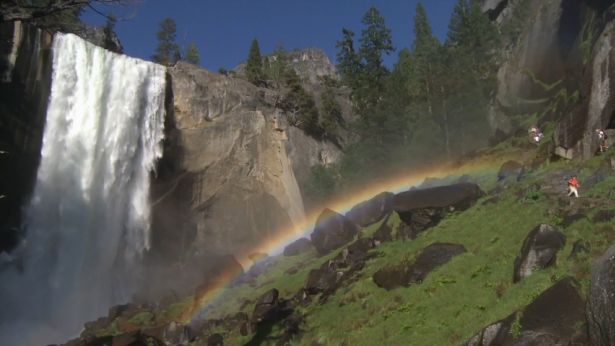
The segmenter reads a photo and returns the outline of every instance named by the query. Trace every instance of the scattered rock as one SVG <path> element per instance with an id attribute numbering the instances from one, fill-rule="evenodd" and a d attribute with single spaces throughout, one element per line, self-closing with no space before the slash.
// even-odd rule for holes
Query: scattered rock
<path id="1" fill-rule="evenodd" d="M 518 181 L 520 180 L 524 171 L 524 167 L 521 163 L 514 161 L 508 161 L 503 163 L 499 170 L 497 174 L 498 181 L 501 181 L 505 179 L 510 177 Z"/>
<path id="2" fill-rule="evenodd" d="M 615 246 L 611 246 L 608 250 L 602 257 L 595 262 L 592 268 L 592 276 L 587 298 L 587 319 L 589 326 L 589 332 L 591 345 L 601 346 L 611 345 L 615 345 L 615 296 L 613 292 L 615 292 Z"/>
<path id="3" fill-rule="evenodd" d="M 155 339 L 163 341 L 167 345 L 182 345 L 194 341 L 196 336 L 188 326 L 175 322 L 171 322 L 165 326 L 143 330 L 143 335 L 147 337 L 152 337 Z"/>
<path id="4" fill-rule="evenodd" d="M 352 208 L 345 216 L 360 227 L 366 227 L 380 221 L 392 211 L 394 194 L 389 192 L 383 192 L 368 200 L 360 203 Z"/>
<path id="5" fill-rule="evenodd" d="M 573 213 L 565 215 L 561 223 L 560 223 L 562 227 L 567 227 L 579 220 L 587 218 L 585 217 L 587 216 L 583 213 L 577 212 L 578 213 Z"/>
<path id="6" fill-rule="evenodd" d="M 283 252 L 284 256 L 294 256 L 302 254 L 309 251 L 313 248 L 312 244 L 310 240 L 306 238 L 300 238 L 285 247 Z"/>
<path id="7" fill-rule="evenodd" d="M 222 335 L 218 333 L 217 333 L 210 335 L 207 339 L 207 346 L 224 346 L 224 339 Z"/>
<path id="8" fill-rule="evenodd" d="M 601 222 L 609 222 L 614 220 L 615 218 L 615 210 L 599 210 L 592 218 L 592 222 L 596 223 Z"/>
<path id="9" fill-rule="evenodd" d="M 279 291 L 275 288 L 268 291 L 260 297 L 255 306 L 252 316 L 252 322 L 255 323 L 266 321 L 274 320 L 277 308 L 278 303 Z"/>
<path id="10" fill-rule="evenodd" d="M 463 210 L 468 208 L 479 198 L 484 194 L 476 184 L 468 183 L 460 183 L 451 185 L 423 189 L 411 190 L 397 194 L 394 198 L 394 210 L 398 212 L 410 212 L 417 209 L 432 208 L 448 208 L 452 207 L 456 210 Z"/>
<path id="11" fill-rule="evenodd" d="M 389 218 L 391 214 L 390 213 L 376 231 L 373 236 L 374 241 L 381 243 L 388 242 L 392 241 L 392 230 L 388 223 Z"/>
<path id="12" fill-rule="evenodd" d="M 412 284 L 422 282 L 430 272 L 448 262 L 454 257 L 467 251 L 464 246 L 458 244 L 440 243 L 434 243 L 422 250 L 412 265 L 403 264 L 393 267 L 382 268 L 373 275 L 374 282 L 379 286 L 388 290 L 402 286 L 408 286 Z"/>
<path id="13" fill-rule="evenodd" d="M 589 242 L 579 239 L 573 243 L 573 245 L 569 258 L 573 258 L 571 259 L 577 258 L 578 255 L 582 253 L 588 253 L 590 249 L 590 245 Z"/>
<path id="14" fill-rule="evenodd" d="M 503 319 L 488 326 L 472 337 L 465 345 L 472 346 L 523 345 L 587 345 L 587 335 L 583 327 L 584 319 L 584 303 L 578 292 L 578 285 L 572 278 L 564 278 L 545 291 L 539 296 L 519 314 L 514 313 Z"/>
<path id="15" fill-rule="evenodd" d="M 484 194 L 477 185 L 469 183 L 458 183 L 458 184 L 422 189 L 417 189 L 404 192 L 395 195 L 394 200 L 394 209 L 399 215 L 402 221 L 412 228 L 404 232 L 413 235 L 421 232 L 430 227 L 435 225 L 449 212 L 457 210 L 464 210 L 470 207 L 479 198 Z"/>
<path id="16" fill-rule="evenodd" d="M 328 263 L 324 263 L 320 268 L 311 270 L 308 275 L 304 289 L 307 294 L 312 295 L 323 293 L 324 295 L 328 295 L 332 293 L 339 287 L 339 283 L 341 278 L 336 271 L 331 268 Z M 339 273 L 343 275 L 343 271 Z"/>
<path id="17" fill-rule="evenodd" d="M 535 269 L 546 268 L 555 265 L 557 252 L 565 245 L 566 238 L 558 229 L 553 226 L 545 224 L 541 224 L 532 230 L 525 239 L 521 249 L 521 254 L 516 258 L 513 278 L 513 282 L 517 282 L 526 277 L 530 276 Z"/>
<path id="18" fill-rule="evenodd" d="M 314 246 L 321 255 L 327 254 L 332 250 L 340 247 L 350 242 L 358 232 L 358 227 L 344 216 L 326 208 L 321 214 L 318 219 L 315 226 L 314 231 L 311 236 L 311 241 Z"/>

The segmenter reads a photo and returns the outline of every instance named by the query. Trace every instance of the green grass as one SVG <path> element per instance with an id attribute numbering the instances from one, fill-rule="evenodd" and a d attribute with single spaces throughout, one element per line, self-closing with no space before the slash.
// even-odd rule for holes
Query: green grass
<path id="1" fill-rule="evenodd" d="M 590 283 L 591 262 L 615 242 L 615 225 L 607 222 L 595 224 L 590 221 L 597 210 L 589 213 L 589 218 L 579 220 L 561 230 L 567 238 L 566 247 L 559 252 L 556 267 L 536 271 L 532 276 L 516 284 L 512 283 L 514 261 L 527 234 L 540 223 L 559 224 L 562 216 L 550 212 L 555 207 L 560 207 L 556 198 L 531 187 L 559 170 L 577 170 L 582 181 L 600 169 L 610 157 L 606 155 L 582 163 L 565 161 L 547 162 L 520 182 L 504 181 L 506 188 L 496 203 L 483 203 L 493 196 L 485 196 L 467 211 L 451 213 L 436 226 L 419 235 L 415 240 L 386 242 L 372 251 L 377 255 L 368 261 L 356 280 L 338 290 L 324 302 L 315 296 L 310 305 L 297 307 L 296 313 L 304 317 L 302 338 L 293 341 L 293 345 L 455 345 L 462 344 L 483 327 L 521 310 L 555 282 L 567 275 L 579 280 L 584 295 Z M 270 268 L 257 279 L 253 286 L 246 284 L 227 289 L 209 309 L 206 318 L 223 318 L 241 311 L 251 315 L 256 300 L 269 289 L 277 287 L 282 298 L 290 298 L 302 288 L 309 272 L 338 254 L 340 250 L 319 258 L 314 251 L 293 257 L 278 257 Z M 422 249 L 435 242 L 450 242 L 464 245 L 467 251 L 429 274 L 423 283 L 388 291 L 378 287 L 372 280 L 372 275 L 379 269 L 415 259 Z M 194 302 L 188 297 L 153 314 L 143 312 L 134 316 L 127 322 L 144 327 L 176 319 Z M 604 199 L 605 205 L 597 209 L 615 209 L 615 176 L 611 175 L 584 193 L 588 197 Z M 470 176 L 470 180 L 477 182 L 486 192 L 496 186 L 496 171 L 481 171 Z M 221 327 L 217 331 L 224 335 L 226 345 L 241 345 L 249 341 L 252 335 L 240 336 L 238 330 L 226 331 Z M 590 253 L 569 258 L 573 243 L 581 238 L 590 244 Z M 394 232 L 401 219 L 394 213 L 388 221 Z M 366 236 L 371 236 L 381 224 L 375 224 L 361 231 Z M 108 331 L 126 330 L 114 322 Z M 282 326 L 273 326 L 272 336 L 282 332 Z M 518 333 L 524 326 L 514 325 L 513 332 Z M 517 150 L 511 147 L 503 149 L 509 154 Z M 497 155 L 497 150 L 483 153 Z"/>

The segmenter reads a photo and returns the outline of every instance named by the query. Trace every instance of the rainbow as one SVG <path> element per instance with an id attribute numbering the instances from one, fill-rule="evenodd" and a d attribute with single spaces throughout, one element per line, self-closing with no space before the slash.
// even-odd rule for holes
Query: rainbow
<path id="1" fill-rule="evenodd" d="M 510 156 L 506 158 L 501 157 L 454 165 L 447 164 L 434 167 L 417 172 L 402 174 L 385 179 L 366 186 L 354 192 L 328 202 L 321 209 L 310 211 L 302 221 L 277 231 L 276 236 L 266 240 L 256 246 L 250 253 L 258 253 L 277 254 L 281 253 L 284 247 L 294 240 L 307 236 L 312 232 L 315 223 L 324 208 L 328 208 L 337 212 L 344 214 L 357 204 L 371 198 L 384 191 L 396 193 L 404 191 L 423 182 L 427 178 L 441 178 L 452 175 L 457 175 L 483 173 L 490 173 L 494 176 L 502 163 L 509 159 L 515 159 Z M 198 318 L 203 318 L 207 309 L 216 299 L 222 295 L 226 287 L 241 275 L 236 272 L 226 272 L 217 277 L 206 287 L 201 288 L 195 297 L 195 301 L 190 310 L 186 315 L 186 323 L 193 321 Z M 240 263 L 250 263 L 249 258 L 237 258 Z"/>

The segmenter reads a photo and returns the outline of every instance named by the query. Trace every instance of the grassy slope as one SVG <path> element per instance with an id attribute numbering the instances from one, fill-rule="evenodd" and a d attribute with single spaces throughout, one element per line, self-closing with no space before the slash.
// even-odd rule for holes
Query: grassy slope
<path id="1" fill-rule="evenodd" d="M 587 177 L 605 160 L 598 158 L 579 167 L 571 163 L 562 162 L 549 165 L 536 172 L 520 183 L 512 183 L 496 204 L 485 203 L 489 195 L 468 211 L 450 215 L 437 226 L 419 236 L 416 240 L 387 243 L 375 250 L 380 255 L 369 262 L 362 272 L 359 280 L 341 289 L 323 304 L 313 303 L 302 311 L 306 317 L 303 337 L 295 344 L 356 345 L 453 345 L 462 343 L 483 327 L 525 306 L 562 276 L 571 275 L 581 282 L 584 291 L 588 286 L 592 258 L 601 254 L 615 239 L 615 227 L 607 223 L 595 225 L 585 219 L 561 229 L 567 238 L 566 247 L 559 253 L 557 267 L 539 271 L 517 284 L 512 285 L 512 275 L 515 258 L 525 237 L 533 227 L 541 223 L 559 224 L 561 217 L 549 215 L 548 211 L 557 201 L 541 193 L 532 191 L 523 192 L 550 173 L 562 169 L 580 169 L 580 179 Z M 387 291 L 376 286 L 371 279 L 372 273 L 385 266 L 395 264 L 405 259 L 412 260 L 421 249 L 434 242 L 450 242 L 463 244 L 469 251 L 455 258 L 449 263 L 430 274 L 422 284 Z M 287 259 L 261 279 L 266 284 L 251 292 L 252 299 L 265 290 L 274 287 L 281 289 L 282 294 L 287 297 L 298 289 L 304 281 L 308 271 L 329 258 L 315 259 L 308 255 L 301 258 Z M 597 197 L 614 197 L 615 177 L 611 176 L 585 193 Z M 574 242 L 582 238 L 591 244 L 591 254 L 581 255 L 575 260 L 568 258 Z M 305 269 L 291 276 L 283 275 L 284 269 L 301 262 Z M 494 181 L 486 177 L 476 177 L 483 186 L 493 186 Z M 231 345 L 245 342 L 248 338 L 236 339 L 226 338 Z"/>
<path id="2" fill-rule="evenodd" d="M 559 253 L 556 267 L 538 271 L 530 277 L 517 284 L 512 284 L 514 260 L 526 235 L 539 223 L 559 224 L 563 218 L 549 211 L 558 206 L 558 198 L 532 190 L 531 186 L 542 181 L 554 172 L 571 169 L 578 172 L 582 183 L 602 166 L 607 158 L 601 157 L 582 163 L 559 162 L 544 165 L 520 182 L 505 181 L 506 188 L 496 203 L 484 203 L 492 197 L 487 195 L 469 210 L 449 215 L 437 226 L 423 233 L 416 240 L 387 242 L 374 250 L 379 255 L 368 261 L 357 280 L 341 288 L 323 304 L 316 298 L 310 306 L 298 308 L 305 318 L 302 338 L 294 343 L 298 345 L 320 344 L 325 345 L 459 345 L 483 327 L 510 314 L 526 305 L 562 276 L 571 275 L 581 282 L 584 291 L 589 285 L 592 259 L 602 254 L 615 240 L 615 225 L 608 223 L 593 224 L 589 219 L 582 219 L 565 228 L 559 227 L 567 237 L 566 247 Z M 280 257 L 257 281 L 254 287 L 244 284 L 227 290 L 207 312 L 206 318 L 220 318 L 243 311 L 250 315 L 257 298 L 269 289 L 276 287 L 284 298 L 290 298 L 304 285 L 308 272 L 335 256 L 337 252 L 319 258 L 312 252 L 294 257 Z M 421 249 L 434 242 L 449 242 L 463 244 L 468 251 L 431 273 L 422 284 L 387 291 L 376 286 L 371 279 L 372 274 L 380 268 L 413 259 Z M 183 307 L 190 306 L 191 298 L 187 297 L 183 301 L 150 315 L 135 316 L 130 322 L 132 328 L 136 326 L 143 328 L 163 324 L 180 316 Z M 602 198 L 603 207 L 596 209 L 615 209 L 615 177 L 611 170 L 611 176 L 588 190 L 581 189 L 581 195 Z M 582 238 L 591 244 L 591 254 L 582 254 L 575 260 L 568 258 L 574 242 Z M 496 185 L 494 173 L 483 173 L 470 177 L 488 192 Z M 237 330 L 229 332 L 221 330 L 228 345 L 241 345 L 250 340 L 250 336 L 242 337 Z M 486 154 L 501 157 L 503 151 L 510 151 L 510 147 L 502 146 Z M 376 224 L 364 230 L 364 234 L 371 234 L 380 225 Z M 395 214 L 388 222 L 395 225 L 401 222 Z M 279 329 L 273 328 L 273 337 Z M 120 330 L 127 330 L 118 324 Z"/>

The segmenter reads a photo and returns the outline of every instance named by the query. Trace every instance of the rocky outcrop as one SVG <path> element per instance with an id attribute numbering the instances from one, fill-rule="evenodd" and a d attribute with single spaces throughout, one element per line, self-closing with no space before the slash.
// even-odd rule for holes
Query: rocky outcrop
<path id="1" fill-rule="evenodd" d="M 613 246 L 599 259 L 595 262 L 592 268 L 592 272 L 591 285 L 588 292 L 587 301 L 587 319 L 589 327 L 589 332 L 592 345 L 600 346 L 615 345 L 615 297 L 613 292 L 615 292 L 615 246 Z"/>
<path id="2" fill-rule="evenodd" d="M 578 285 L 572 278 L 564 278 L 545 291 L 524 309 L 486 327 L 470 339 L 465 345 L 470 346 L 522 345 L 587 345 L 587 336 L 583 327 L 584 319 L 584 304 L 578 292 Z"/>
<path id="3" fill-rule="evenodd" d="M 533 229 L 527 236 L 523 243 L 520 256 L 516 258 L 513 278 L 513 282 L 517 282 L 531 275 L 535 270 L 554 266 L 556 262 L 557 252 L 564 247 L 567 238 L 558 230 L 554 226 L 543 224 Z"/>
<path id="4" fill-rule="evenodd" d="M 464 246 L 458 244 L 438 243 L 434 243 L 423 249 L 416 259 L 411 265 L 405 264 L 401 264 L 397 266 L 384 268 L 377 271 L 373 276 L 373 281 L 380 287 L 390 290 L 399 287 L 420 283 L 426 278 L 429 273 L 448 262 L 454 257 L 467 251 Z"/>
<path id="5" fill-rule="evenodd" d="M 324 255 L 352 241 L 359 228 L 344 216 L 326 208 L 320 215 L 317 220 L 312 234 L 311 235 L 311 241 L 319 254 Z"/>
<path id="6" fill-rule="evenodd" d="M 155 194 L 153 248 L 168 260 L 192 252 L 227 251 L 234 254 L 243 264 L 254 246 L 302 222 L 304 215 L 302 196 L 296 174 L 297 167 L 312 159 L 324 150 L 319 142 L 299 133 L 285 123 L 283 114 L 274 107 L 277 95 L 275 90 L 259 88 L 244 80 L 214 73 L 181 62 L 169 69 L 171 84 L 167 141 L 164 156 L 154 188 Z M 302 144 L 299 149 L 290 143 L 291 137 Z M 184 245 L 177 246 L 180 238 Z"/>

